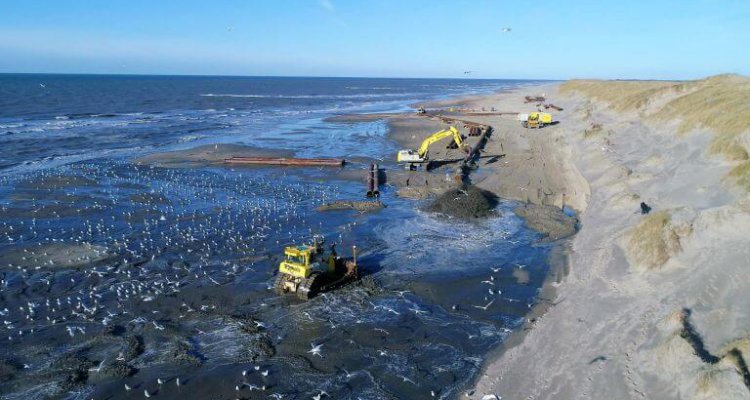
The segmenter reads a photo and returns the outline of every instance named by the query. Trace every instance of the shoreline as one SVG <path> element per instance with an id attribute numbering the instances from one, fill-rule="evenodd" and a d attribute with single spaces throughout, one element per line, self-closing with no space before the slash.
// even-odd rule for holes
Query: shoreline
<path id="1" fill-rule="evenodd" d="M 553 90 L 558 85 L 542 84 L 502 90 L 491 94 L 466 96 L 435 102 L 425 102 L 416 104 L 430 108 L 434 107 L 489 108 L 489 104 L 497 104 L 504 109 L 513 109 L 513 115 L 473 115 L 456 112 L 450 113 L 451 117 L 470 120 L 493 126 L 494 133 L 487 143 L 479 163 L 479 169 L 469 175 L 472 183 L 503 198 L 533 205 L 552 207 L 559 210 L 564 204 L 559 201 L 548 201 L 542 196 L 522 196 L 525 191 L 536 193 L 570 187 L 582 181 L 568 182 L 569 175 L 557 173 L 555 165 L 567 161 L 560 155 L 555 155 L 549 166 L 533 164 L 533 156 L 547 152 L 559 152 L 559 148 L 546 141 L 539 140 L 538 135 L 557 130 L 555 126 L 538 131 L 523 129 L 515 118 L 515 113 L 533 111 L 535 105 L 522 102 L 525 95 L 536 95 Z M 510 349 L 521 345 L 537 320 L 547 313 L 554 304 L 558 285 L 570 269 L 570 251 L 575 234 L 570 237 L 554 240 L 551 245 L 547 272 L 535 304 L 524 317 L 526 321 L 493 350 L 487 353 L 482 366 L 477 375 L 463 386 L 459 393 L 466 392 L 480 380 L 492 363 L 501 358 Z M 326 118 L 323 122 L 336 123 L 356 123 L 383 120 L 388 124 L 387 138 L 404 148 L 417 148 L 421 139 L 434 132 L 445 128 L 446 122 L 426 118 L 415 113 L 377 113 L 373 114 L 345 114 Z M 394 153 L 380 163 L 388 168 L 386 184 L 397 186 L 401 197 L 421 199 L 427 196 L 435 196 L 455 186 L 455 181 L 445 178 L 458 164 L 444 166 L 432 173 L 408 172 L 396 168 Z M 172 165 L 201 163 L 222 158 L 230 151 L 261 152 L 266 149 L 222 147 L 214 149 L 212 145 L 176 152 L 152 155 L 148 158 L 139 158 L 140 162 Z M 458 150 L 444 150 L 443 146 L 435 145 L 430 154 L 436 158 L 461 158 Z M 341 179 L 358 179 L 352 169 L 345 168 L 335 174 Z M 424 186 L 420 183 L 414 188 L 415 176 L 424 178 Z M 499 172 L 506 176 L 501 180 L 491 178 Z M 503 180 L 516 177 L 512 184 L 503 185 Z M 582 206 L 574 202 L 575 210 L 580 214 Z M 205 155 L 205 151 L 219 153 L 215 156 Z M 458 126 L 462 134 L 468 134 L 463 126 Z M 525 187 L 520 192 L 510 189 L 514 187 Z M 528 226 L 529 222 L 525 216 L 519 215 Z M 499 156 L 500 163 L 489 156 Z M 413 191 L 403 192 L 411 187 Z"/>
<path id="2" fill-rule="evenodd" d="M 423 107 L 461 107 L 469 109 L 490 109 L 513 110 L 506 115 L 481 116 L 458 112 L 452 115 L 491 125 L 496 129 L 484 152 L 502 151 L 506 159 L 511 152 L 538 154 L 547 152 L 552 154 L 553 163 L 548 167 L 546 163 L 529 165 L 529 159 L 516 159 L 497 167 L 489 165 L 481 166 L 490 171 L 479 172 L 490 176 L 502 173 L 505 180 L 524 174 L 520 171 L 525 169 L 529 176 L 525 184 L 517 178 L 513 180 L 521 193 L 511 188 L 514 183 L 503 185 L 497 180 L 486 177 L 478 186 L 492 191 L 500 197 L 532 205 L 561 208 L 571 206 L 579 216 L 585 211 L 589 185 L 580 175 L 563 148 L 551 144 L 531 135 L 548 135 L 557 130 L 555 126 L 547 127 L 539 131 L 523 129 L 515 119 L 516 113 L 534 111 L 534 104 L 523 103 L 523 98 L 528 95 L 533 96 L 552 92 L 555 97 L 558 84 L 547 83 L 500 91 L 489 95 L 464 97 L 449 101 L 418 103 Z M 577 231 L 570 236 L 555 240 L 551 244 L 547 273 L 534 304 L 526 315 L 524 323 L 513 331 L 493 350 L 487 353 L 480 370 L 471 382 L 464 386 L 462 392 L 469 398 L 481 398 L 491 391 L 475 390 L 491 371 L 494 364 L 501 362 L 509 351 L 523 344 L 530 331 L 534 330 L 537 321 L 545 316 L 557 303 L 559 285 L 564 282 L 571 268 L 571 256 L 573 244 L 577 237 Z M 562 199 L 549 201 L 547 197 L 523 195 L 527 190 L 550 193 L 549 187 L 574 191 L 570 205 Z M 548 169 L 555 164 L 565 166 L 561 175 Z M 523 216 L 519 215 L 529 225 L 530 221 Z M 566 118 L 564 114 L 558 118 Z"/>
<path id="3" fill-rule="evenodd" d="M 485 158 L 479 161 L 480 168 L 469 176 L 479 175 L 479 186 L 503 198 L 542 207 L 546 206 L 558 209 L 570 206 L 580 215 L 585 209 L 588 192 L 587 183 L 570 163 L 564 150 L 534 136 L 548 134 L 558 128 L 551 126 L 539 131 L 523 129 L 515 118 L 516 113 L 534 111 L 534 104 L 523 103 L 524 96 L 556 91 L 558 84 L 542 84 L 503 90 L 490 94 L 467 96 L 433 102 L 414 103 L 414 107 L 432 108 L 487 109 L 493 104 L 506 110 L 514 110 L 508 115 L 478 115 L 455 110 L 448 115 L 456 118 L 469 120 L 493 126 L 494 131 L 485 148 L 483 155 L 503 152 L 500 160 L 513 157 L 508 163 L 489 162 Z M 570 258 L 577 231 L 573 235 L 552 241 L 548 263 L 548 270 L 535 303 L 524 317 L 526 322 L 517 328 L 494 349 L 487 353 L 480 369 L 476 376 L 462 387 L 459 393 L 474 394 L 468 398 L 481 398 L 483 394 L 473 389 L 481 381 L 492 365 L 502 359 L 509 350 L 521 345 L 538 320 L 546 314 L 555 306 L 559 287 L 571 269 Z M 423 137 L 445 127 L 445 123 L 426 118 L 417 114 L 397 114 L 345 115 L 331 118 L 332 122 L 356 122 L 378 120 L 386 120 L 389 127 L 388 138 L 406 148 L 415 148 Z M 523 196 L 524 191 L 549 193 L 549 187 L 560 188 L 571 188 L 575 191 L 569 204 L 542 196 Z M 529 163 L 529 157 L 522 154 L 545 152 L 555 153 L 549 166 Z M 429 193 L 419 193 L 414 197 L 421 198 L 439 193 L 455 183 L 429 181 Z M 502 180 L 490 178 L 502 172 L 505 179 L 516 177 L 511 184 L 502 185 Z M 565 165 L 560 174 L 552 170 L 561 164 Z M 439 181 L 439 174 L 433 173 L 428 176 Z M 511 187 L 524 187 L 520 194 Z M 507 156 L 512 152 L 517 152 L 522 155 Z M 519 215 L 529 225 L 529 221 L 525 216 Z M 446 157 L 441 150 L 437 157 Z"/>

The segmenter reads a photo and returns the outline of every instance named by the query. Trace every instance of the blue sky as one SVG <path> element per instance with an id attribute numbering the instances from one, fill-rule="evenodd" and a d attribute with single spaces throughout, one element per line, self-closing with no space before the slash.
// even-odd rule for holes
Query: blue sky
<path id="1" fill-rule="evenodd" d="M 564 79 L 578 77 L 684 79 L 728 72 L 750 75 L 750 53 L 746 50 L 750 35 L 750 0 L 696 0 L 504 1 L 292 0 L 268 1 L 118 0 L 101 1 L 49 0 L 0 0 L 0 72 L 27 72 L 329 76 L 437 77 L 466 77 L 463 71 L 471 70 L 470 78 L 535 78 Z"/>

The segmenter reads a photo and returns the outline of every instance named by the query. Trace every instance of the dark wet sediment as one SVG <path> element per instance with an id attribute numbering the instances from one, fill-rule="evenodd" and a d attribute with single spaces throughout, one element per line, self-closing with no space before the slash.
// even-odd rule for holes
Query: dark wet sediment
<path id="1" fill-rule="evenodd" d="M 388 208 L 374 215 L 349 211 L 315 212 L 318 206 L 360 190 L 345 182 L 321 181 L 302 170 L 255 169 L 251 176 L 247 170 L 207 169 L 160 169 L 123 163 L 99 162 L 3 180 L 2 307 L 9 325 L 3 347 L 2 390 L 9 398 L 75 397 L 80 396 L 123 398 L 146 391 L 167 398 L 235 397 L 238 384 L 243 398 L 266 397 L 274 393 L 306 397 L 321 389 L 339 398 L 428 398 L 431 391 L 449 397 L 480 368 L 484 353 L 495 346 L 522 319 L 546 272 L 546 249 L 530 246 L 538 237 L 512 215 L 513 203 L 500 203 L 498 215 L 478 222 L 462 222 L 416 210 L 412 202 L 398 199 L 387 187 L 382 196 Z M 360 247 L 363 280 L 305 303 L 269 291 L 282 245 L 310 234 L 311 230 L 324 232 L 344 253 L 352 243 Z M 523 263 L 530 277 L 520 282 L 512 270 Z M 59 181 L 64 174 L 66 186 L 51 188 L 43 182 Z M 307 352 L 313 345 L 322 344 L 322 357 Z M 6 197 L 20 189 L 26 191 L 23 200 Z M 32 216 L 43 205 L 54 209 Z M 64 206 L 77 209 L 75 213 L 60 213 Z"/>

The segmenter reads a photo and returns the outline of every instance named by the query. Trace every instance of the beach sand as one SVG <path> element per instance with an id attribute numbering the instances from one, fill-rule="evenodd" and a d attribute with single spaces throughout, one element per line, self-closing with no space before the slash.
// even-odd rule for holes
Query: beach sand
<path id="1" fill-rule="evenodd" d="M 642 92 L 642 99 L 620 87 L 612 99 L 630 96 L 632 107 L 616 107 L 595 91 L 607 91 L 616 83 L 604 83 L 583 93 L 570 85 L 535 87 L 475 100 L 467 105 L 506 109 L 514 104 L 525 113 L 523 95 L 546 95 L 547 99 L 565 110 L 554 114 L 560 124 L 520 135 L 506 118 L 489 119 L 499 132 L 490 143 L 496 146 L 501 142 L 508 166 L 517 166 L 477 181 L 478 185 L 496 190 L 501 196 L 537 203 L 569 206 L 579 211 L 581 230 L 572 240 L 568 276 L 559 283 L 551 280 L 556 296 L 543 304 L 546 312 L 530 316 L 522 332 L 509 339 L 493 361 L 488 362 L 475 387 L 464 394 L 468 399 L 494 395 L 507 399 L 750 399 L 750 382 L 746 361 L 750 355 L 750 314 L 747 272 L 749 256 L 750 204 L 739 170 L 747 158 L 733 159 L 709 151 L 724 134 L 707 128 L 684 130 L 678 118 L 662 117 L 664 107 L 685 103 L 701 105 L 686 96 L 700 96 L 710 85 L 738 85 L 733 76 L 722 81 L 660 84 L 658 92 Z M 733 135 L 733 143 L 747 147 L 747 132 Z M 639 205 L 642 200 L 653 208 L 650 215 L 641 215 Z"/>

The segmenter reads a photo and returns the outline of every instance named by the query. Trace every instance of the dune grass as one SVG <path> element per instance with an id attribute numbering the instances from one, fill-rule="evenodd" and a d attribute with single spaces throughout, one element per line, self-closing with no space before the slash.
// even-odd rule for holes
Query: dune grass
<path id="1" fill-rule="evenodd" d="M 733 180 L 737 185 L 743 188 L 750 193 L 750 161 L 745 161 L 732 169 L 729 174 L 729 178 Z"/>
<path id="2" fill-rule="evenodd" d="M 678 87 L 681 83 L 658 81 L 613 81 L 591 80 L 571 80 L 560 86 L 560 93 L 567 93 L 576 91 L 598 101 L 602 101 L 608 103 L 611 108 L 617 111 L 632 111 L 643 107 L 655 96 L 667 90 Z"/>
<path id="3" fill-rule="evenodd" d="M 629 233 L 628 250 L 630 255 L 638 265 L 644 267 L 649 270 L 657 268 L 663 265 L 669 260 L 670 256 L 680 250 L 679 238 L 673 230 L 669 229 L 669 224 L 671 220 L 671 213 L 667 210 L 662 210 L 645 216 Z"/>
<path id="4" fill-rule="evenodd" d="M 681 120 L 679 130 L 684 133 L 699 127 L 708 128 L 719 134 L 730 134 L 735 135 L 746 131 L 750 128 L 749 124 L 750 118 L 750 78 L 737 75 L 719 75 L 683 84 L 685 94 L 671 100 L 655 115 L 662 119 L 671 119 L 678 116 Z"/>
<path id="5" fill-rule="evenodd" d="M 573 80 L 561 85 L 560 92 L 579 92 L 596 100 L 606 102 L 614 111 L 639 111 L 644 113 L 645 117 L 654 122 L 679 121 L 678 133 L 683 134 L 698 129 L 709 129 L 715 134 L 708 150 L 712 154 L 719 154 L 731 161 L 749 161 L 750 157 L 742 136 L 750 132 L 750 78 L 738 75 L 725 74 L 694 81 L 676 82 L 652 81 L 613 81 Z M 750 191 L 750 166 L 745 162 L 732 170 L 730 177 L 743 187 Z M 664 104 L 654 102 L 658 97 Z M 648 108 L 652 104 L 658 104 L 658 107 Z"/>
<path id="6" fill-rule="evenodd" d="M 597 137 L 603 132 L 603 128 L 601 124 L 593 123 L 592 123 L 589 128 L 584 131 L 584 138 L 586 139 L 590 139 L 592 138 Z"/>

